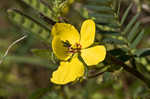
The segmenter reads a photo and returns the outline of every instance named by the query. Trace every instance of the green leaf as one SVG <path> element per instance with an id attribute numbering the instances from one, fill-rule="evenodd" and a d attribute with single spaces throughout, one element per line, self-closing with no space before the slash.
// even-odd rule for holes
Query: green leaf
<path id="1" fill-rule="evenodd" d="M 101 24 L 107 24 L 107 25 L 116 23 L 116 20 L 110 18 L 109 20 L 109 18 L 105 18 L 99 17 L 100 18 L 96 17 L 98 18 L 95 17 L 96 24 L 97 23 L 101 23 L 99 24 L 103 23 Z M 92 17 L 92 15 L 88 15 L 91 17 Z"/>
<path id="2" fill-rule="evenodd" d="M 113 15 L 111 14 L 106 14 L 100 13 L 102 14 L 96 13 L 92 13 L 94 14 L 88 14 L 91 16 L 95 17 L 97 19 L 104 19 L 109 21 L 110 20 L 114 20 L 115 19 Z"/>
<path id="3" fill-rule="evenodd" d="M 33 51 L 31 52 L 35 54 L 33 55 L 40 57 L 40 58 L 44 58 L 45 60 L 49 60 L 49 62 L 51 62 L 55 64 L 57 64 L 58 60 L 52 51 L 45 49 L 33 49 L 30 51 Z"/>
<path id="4" fill-rule="evenodd" d="M 89 17 L 93 18 L 93 20 L 94 18 L 96 23 L 101 24 L 101 23 L 106 25 L 108 26 L 113 24 L 114 26 L 114 23 L 117 23 L 116 18 L 114 14 L 115 13 L 113 8 L 112 7 L 111 2 L 113 1 L 111 0 L 93 0 L 95 1 L 91 0 L 88 0 L 89 2 L 90 3 L 85 5 L 87 6 L 84 6 L 92 11 L 89 13 Z M 118 25 L 117 26 L 118 28 Z"/>
<path id="5" fill-rule="evenodd" d="M 115 31 L 116 29 L 112 27 L 105 25 L 96 24 L 97 28 L 104 31 Z"/>
<path id="6" fill-rule="evenodd" d="M 104 38 L 102 42 L 104 43 L 117 44 L 121 44 L 119 45 L 125 44 L 127 43 L 122 40 L 120 40 L 113 38 Z"/>
<path id="7" fill-rule="evenodd" d="M 125 49 L 118 48 L 116 49 L 110 50 L 109 53 L 114 56 L 119 56 L 117 55 L 121 56 L 119 55 L 125 55 L 127 53 L 123 50 Z"/>
<path id="8" fill-rule="evenodd" d="M 32 50 L 32 54 L 33 52 L 35 56 L 39 56 L 40 58 L 49 59 L 50 59 L 51 55 L 51 54 L 50 50 L 44 49 L 32 49 L 31 52 Z"/>
<path id="9" fill-rule="evenodd" d="M 127 38 L 128 38 L 129 43 L 130 42 L 134 39 L 137 34 L 140 24 L 140 22 L 137 22 L 129 33 Z"/>
<path id="10" fill-rule="evenodd" d="M 23 29 L 28 30 L 37 36 L 42 38 L 42 39 L 48 43 L 50 42 L 50 30 L 46 27 L 40 23 L 33 19 L 33 18 L 26 15 L 18 10 L 14 9 L 10 9 L 12 10 L 8 10 L 8 15 L 10 20 L 22 28 L 25 28 Z"/>
<path id="11" fill-rule="evenodd" d="M 47 17 L 53 20 L 54 21 L 59 21 L 57 19 L 53 18 L 52 13 L 53 13 L 47 5 L 45 5 L 41 2 L 39 1 L 41 0 L 23 0 L 25 3 L 38 11 Z"/>
<path id="12" fill-rule="evenodd" d="M 90 5 L 86 5 L 85 7 L 92 10 L 100 12 L 113 12 L 113 9 L 111 7 L 107 6 L 102 6 Z"/>
<path id="13" fill-rule="evenodd" d="M 137 57 L 142 57 L 149 56 L 150 54 L 150 48 L 142 48 L 144 49 L 140 49 L 136 50 L 135 55 L 139 56 Z"/>
<path id="14" fill-rule="evenodd" d="M 136 38 L 132 43 L 130 47 L 131 48 L 135 48 L 141 40 L 143 37 L 144 33 L 144 29 L 143 29 Z"/>
<path id="15" fill-rule="evenodd" d="M 122 33 L 122 34 L 126 34 L 132 27 L 132 26 L 136 21 L 138 17 L 140 14 L 141 13 L 137 13 L 132 19 L 126 27 Z"/>
<path id="16" fill-rule="evenodd" d="M 111 55 L 116 56 L 118 60 L 120 60 L 124 62 L 130 59 L 132 57 L 128 55 L 126 55 L 128 51 L 128 49 L 126 48 L 116 48 L 118 49 L 110 50 L 109 52 Z"/>
<path id="17" fill-rule="evenodd" d="M 129 7 L 128 7 L 123 15 L 122 19 L 121 20 L 121 25 L 123 25 L 128 15 L 131 8 L 133 4 L 130 4 Z"/>
<path id="18" fill-rule="evenodd" d="M 105 31 L 101 30 L 97 32 L 100 34 L 109 35 L 115 36 L 119 36 L 120 34 L 118 32 L 112 31 Z"/>
<path id="19" fill-rule="evenodd" d="M 91 3 L 92 1 L 92 3 L 96 3 L 97 5 L 97 3 L 102 4 L 106 4 L 111 2 L 111 0 L 86 0 Z"/>
<path id="20" fill-rule="evenodd" d="M 148 64 L 149 66 L 149 60 L 145 57 L 136 57 L 135 59 L 137 63 L 139 63 L 146 67 L 147 67 Z"/>
<path id="21" fill-rule="evenodd" d="M 98 23 L 98 25 L 102 25 L 100 26 L 101 27 L 103 28 L 103 27 L 108 27 L 112 29 L 112 32 L 114 29 L 117 30 L 118 28 L 120 28 L 119 24 L 117 24 L 115 21 L 114 23 L 110 23 L 109 21 L 108 23 L 95 22 Z M 115 28 L 113 29 L 113 28 Z M 98 26 L 97 26 L 98 27 Z M 103 29 L 102 30 L 103 30 Z"/>
<path id="22" fill-rule="evenodd" d="M 51 63 L 47 60 L 40 58 L 28 56 L 19 56 L 11 55 L 13 56 L 8 56 L 4 58 L 6 59 L 4 61 L 8 62 L 7 61 L 19 63 L 25 63 L 32 64 L 44 67 L 49 68 L 55 68 L 56 66 L 56 64 Z"/>
<path id="23" fill-rule="evenodd" d="M 124 62 L 129 61 L 127 60 L 131 59 L 131 56 L 127 55 L 123 55 L 119 57 L 118 56 L 118 60 L 120 60 Z"/>

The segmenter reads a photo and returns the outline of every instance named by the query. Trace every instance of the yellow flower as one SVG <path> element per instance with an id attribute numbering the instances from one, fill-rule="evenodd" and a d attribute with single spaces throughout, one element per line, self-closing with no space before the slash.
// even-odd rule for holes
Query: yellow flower
<path id="1" fill-rule="evenodd" d="M 52 82 L 56 84 L 66 84 L 76 80 L 84 75 L 85 70 L 84 69 L 84 64 L 78 59 L 78 55 L 80 52 L 80 54 L 87 66 L 91 66 L 96 65 L 104 60 L 106 55 L 106 50 L 104 46 L 102 45 L 98 45 L 91 47 L 90 46 L 94 43 L 95 35 L 95 24 L 93 20 L 89 19 L 83 22 L 81 29 L 80 34 L 78 32 L 71 24 L 61 23 L 56 23 L 53 27 L 51 32 L 53 37 L 52 44 L 53 51 L 57 58 L 61 60 L 60 65 L 57 70 L 53 72 L 52 76 L 51 81 Z M 68 59 L 72 59 L 71 60 L 68 61 Z M 72 55 L 72 58 L 71 57 Z"/>

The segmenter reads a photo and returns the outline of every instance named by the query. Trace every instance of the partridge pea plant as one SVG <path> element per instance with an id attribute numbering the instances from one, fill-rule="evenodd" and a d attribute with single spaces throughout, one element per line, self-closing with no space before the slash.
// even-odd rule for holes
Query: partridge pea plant
<path id="1" fill-rule="evenodd" d="M 11 21 L 19 26 L 25 32 L 33 34 L 46 44 L 48 48 L 44 50 L 36 49 L 38 50 L 32 50 L 35 55 L 41 56 L 47 59 L 49 63 L 49 67 L 54 67 L 50 68 L 53 74 L 50 77 L 50 82 L 55 84 L 64 85 L 76 81 L 80 79 L 99 76 L 104 73 L 112 73 L 118 71 L 120 72 L 125 71 L 136 77 L 145 83 L 150 88 L 150 69 L 149 59 L 147 58 L 150 54 L 150 48 L 138 49 L 136 48 L 142 39 L 144 34 L 144 30 L 140 28 L 140 22 L 138 22 L 138 16 L 140 15 L 139 11 L 128 23 L 127 19 L 132 7 L 131 3 L 121 16 L 119 12 L 121 7 L 117 0 L 88 0 L 82 8 L 78 4 L 80 3 L 82 6 L 82 2 L 76 3 L 76 0 L 72 0 L 69 4 L 70 0 L 23 0 L 21 1 L 25 6 L 25 8 L 21 7 L 23 11 L 16 9 L 8 9 L 8 16 Z M 83 21 L 79 34 L 78 30 L 78 25 Z M 90 74 L 89 72 L 90 70 L 96 70 Z M 75 6 L 72 5 L 72 2 L 76 4 Z M 62 9 L 66 9 L 67 6 L 67 12 Z M 76 28 L 73 26 L 77 26 Z"/>

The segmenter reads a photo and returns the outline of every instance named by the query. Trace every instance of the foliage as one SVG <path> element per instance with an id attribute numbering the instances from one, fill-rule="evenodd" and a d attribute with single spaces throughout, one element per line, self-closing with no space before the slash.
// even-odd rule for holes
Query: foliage
<path id="1" fill-rule="evenodd" d="M 135 2 L 130 2 L 130 5 L 126 9 L 122 10 L 123 0 L 63 0 L 23 0 L 19 3 L 20 7 L 18 8 L 8 9 L 7 12 L 8 19 L 13 23 L 13 27 L 17 30 L 25 35 L 29 35 L 27 41 L 22 44 L 22 48 L 15 49 L 15 55 L 8 55 L 0 68 L 4 68 L 5 71 L 10 71 L 12 67 L 10 65 L 10 61 L 16 62 L 20 65 L 24 65 L 24 63 L 32 64 L 38 66 L 33 68 L 43 68 L 49 71 L 49 75 L 47 78 L 48 85 L 43 88 L 38 88 L 26 98 L 33 99 L 85 99 L 122 99 L 126 98 L 141 99 L 148 99 L 150 96 L 149 92 L 150 84 L 150 48 L 141 48 L 139 47 L 146 32 L 139 18 L 141 16 L 141 12 L 138 11 L 131 16 L 133 6 Z M 107 49 L 107 56 L 104 62 L 99 64 L 93 68 L 88 68 L 87 72 L 88 76 L 82 81 L 64 86 L 60 86 L 52 84 L 49 81 L 50 73 L 55 69 L 56 69 L 60 61 L 55 57 L 51 47 L 51 41 L 52 37 L 50 32 L 53 25 L 58 22 L 65 22 L 73 24 L 78 28 L 80 23 L 84 20 L 89 18 L 95 20 L 97 29 L 96 32 L 96 44 L 104 44 Z M 3 82 L 4 86 L 7 83 L 12 83 L 10 79 L 16 80 L 17 83 L 19 80 L 11 75 L 7 75 L 6 79 Z M 0 86 L 0 96 L 8 96 L 10 90 L 5 90 L 1 84 Z M 35 45 L 39 46 L 40 40 L 42 43 L 41 45 L 45 45 L 44 48 L 34 49 L 33 50 L 31 46 Z M 0 71 L 0 82 L 3 77 L 6 73 Z M 28 54 L 30 49 L 33 55 Z M 21 71 L 24 72 L 23 69 L 26 67 L 22 67 Z M 24 83 L 19 86 L 23 87 Z M 77 17 L 75 21 L 73 17 Z M 67 12 L 65 11 L 67 6 Z M 26 92 L 24 88 L 23 92 Z M 102 94 L 104 93 L 109 95 Z"/>

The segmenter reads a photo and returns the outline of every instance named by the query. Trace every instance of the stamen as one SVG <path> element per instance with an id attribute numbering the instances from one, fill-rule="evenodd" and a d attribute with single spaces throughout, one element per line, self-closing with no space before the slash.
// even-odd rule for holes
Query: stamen
<path id="1" fill-rule="evenodd" d="M 65 48 L 66 47 L 71 47 L 71 45 L 69 41 L 67 39 L 66 41 L 62 41 L 62 42 Z"/>
<path id="2" fill-rule="evenodd" d="M 67 53 L 75 53 L 80 52 L 80 51 L 82 47 L 79 43 L 75 43 L 75 45 L 73 47 L 67 39 L 66 41 L 62 41 L 64 45 L 64 47 L 67 47 L 68 49 Z"/>

